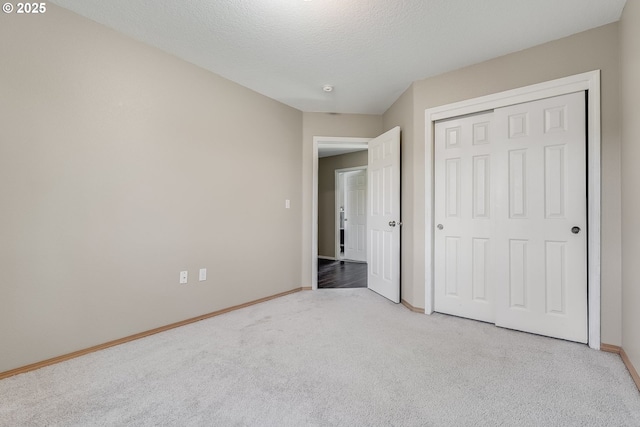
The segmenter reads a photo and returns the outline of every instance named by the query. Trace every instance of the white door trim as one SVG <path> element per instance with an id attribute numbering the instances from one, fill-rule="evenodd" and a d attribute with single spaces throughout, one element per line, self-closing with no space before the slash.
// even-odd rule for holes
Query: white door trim
<path id="1" fill-rule="evenodd" d="M 339 186 L 340 184 L 338 178 L 339 174 L 347 172 L 362 170 L 366 171 L 368 166 L 358 166 L 354 167 L 339 169 L 334 170 L 335 196 L 335 243 L 335 259 L 340 260 L 344 259 L 344 255 L 340 255 L 340 233 L 339 227 L 340 217 L 338 208 L 340 200 L 339 201 L 341 188 L 340 190 Z"/>
<path id="2" fill-rule="evenodd" d="M 440 120 L 507 106 L 580 91 L 587 91 L 587 113 L 588 127 L 587 160 L 588 198 L 587 202 L 588 222 L 588 308 L 589 346 L 595 349 L 600 349 L 600 332 L 601 314 L 600 310 L 601 294 L 601 123 L 600 96 L 600 70 L 588 72 L 529 86 L 432 108 L 425 110 L 425 270 L 425 313 L 432 314 L 434 305 L 433 254 L 434 232 L 433 228 L 434 196 L 434 181 L 433 172 L 434 122 Z"/>
<path id="3" fill-rule="evenodd" d="M 312 161 L 312 199 L 311 222 L 312 226 L 311 247 L 311 282 L 313 291 L 317 289 L 318 249 L 318 165 L 319 161 L 318 148 L 320 144 L 334 145 L 345 144 L 362 144 L 367 143 L 373 138 L 337 137 L 331 137 L 313 136 Z"/>

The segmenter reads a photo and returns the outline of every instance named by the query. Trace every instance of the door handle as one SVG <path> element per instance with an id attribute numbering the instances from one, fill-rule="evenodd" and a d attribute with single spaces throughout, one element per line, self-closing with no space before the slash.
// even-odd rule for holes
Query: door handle
<path id="1" fill-rule="evenodd" d="M 571 232 L 574 234 L 578 234 L 581 230 L 580 227 L 576 226 L 575 226 L 571 228 Z"/>
<path id="2" fill-rule="evenodd" d="M 442 230 L 444 228 L 442 224 L 438 224 L 437 226 L 438 230 Z"/>
<path id="3" fill-rule="evenodd" d="M 391 221 L 388 224 L 390 225 L 388 226 L 395 227 L 396 225 L 401 226 L 402 226 L 402 222 L 395 223 L 397 222 L 395 221 Z"/>

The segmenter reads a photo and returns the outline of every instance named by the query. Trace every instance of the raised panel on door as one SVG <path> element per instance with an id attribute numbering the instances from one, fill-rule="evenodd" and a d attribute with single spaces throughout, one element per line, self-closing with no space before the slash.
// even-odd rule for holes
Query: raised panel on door
<path id="1" fill-rule="evenodd" d="M 488 280 L 488 273 L 493 266 L 489 264 L 491 258 L 489 248 L 490 239 L 486 238 L 472 238 L 472 298 L 477 301 L 487 301 L 487 298 L 491 293 L 487 286 L 491 286 Z"/>
<path id="2" fill-rule="evenodd" d="M 544 163 L 545 179 L 544 197 L 545 203 L 545 217 L 548 219 L 565 219 L 566 193 L 566 157 L 565 155 L 566 147 L 565 143 L 560 145 L 547 146 L 544 153 L 545 165 Z"/>
<path id="3" fill-rule="evenodd" d="M 459 288 L 459 277 L 461 270 L 461 262 L 460 258 L 461 246 L 460 237 L 446 237 L 444 247 L 445 256 L 444 263 L 444 271 L 445 269 L 444 281 L 445 295 L 452 297 L 460 297 Z"/>
<path id="4" fill-rule="evenodd" d="M 460 185 L 461 181 L 460 177 L 461 169 L 461 158 L 454 158 L 445 160 L 445 193 L 446 217 L 451 218 L 460 218 L 460 197 L 461 190 Z"/>
<path id="5" fill-rule="evenodd" d="M 493 277 L 492 267 L 494 262 L 493 240 L 491 235 L 493 186 L 493 142 L 491 113 L 436 123 L 435 131 L 435 205 L 434 222 L 435 226 L 434 257 L 435 311 L 490 322 L 494 321 L 493 290 L 491 284 Z"/>
<path id="6" fill-rule="evenodd" d="M 508 162 L 509 161 L 508 167 L 509 201 L 509 217 L 513 219 L 522 219 L 527 218 L 527 200 L 528 196 L 527 179 L 527 149 L 509 150 Z"/>
<path id="7" fill-rule="evenodd" d="M 545 312 L 551 314 L 566 315 L 566 287 L 567 275 L 566 254 L 567 242 L 553 241 L 545 241 Z"/>
<path id="8" fill-rule="evenodd" d="M 514 239 L 509 241 L 508 275 L 509 275 L 508 287 L 509 299 L 509 308 L 526 310 L 529 308 L 528 299 L 529 264 L 528 241 L 520 239 Z"/>
<path id="9" fill-rule="evenodd" d="M 478 219 L 490 219 L 491 203 L 490 194 L 491 196 L 490 179 L 490 156 L 488 155 L 473 156 L 473 218 Z"/>
<path id="10" fill-rule="evenodd" d="M 508 166 L 496 176 L 496 191 L 507 194 L 508 202 L 502 201 L 496 217 L 496 248 L 498 259 L 507 260 L 508 272 L 498 268 L 496 284 L 496 324 L 503 327 L 586 343 L 587 339 L 586 160 L 586 141 L 585 94 L 581 92 L 495 110 L 496 144 L 500 150 L 496 160 Z M 581 228 L 576 235 L 571 231 L 573 226 Z"/>

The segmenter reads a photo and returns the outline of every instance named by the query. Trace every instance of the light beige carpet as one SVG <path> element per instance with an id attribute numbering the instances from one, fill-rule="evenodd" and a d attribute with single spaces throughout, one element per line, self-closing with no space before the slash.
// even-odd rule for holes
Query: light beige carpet
<path id="1" fill-rule="evenodd" d="M 430 316 L 413 313 L 365 289 L 334 289 L 298 293 L 29 373 L 0 381 L 0 426 L 449 426 L 640 426 L 640 394 L 618 356 L 592 350 L 583 345 L 506 330 L 487 324 L 437 314 Z"/>

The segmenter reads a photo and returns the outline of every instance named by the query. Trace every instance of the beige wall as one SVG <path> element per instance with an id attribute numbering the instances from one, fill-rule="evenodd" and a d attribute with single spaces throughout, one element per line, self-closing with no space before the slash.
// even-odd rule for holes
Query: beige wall
<path id="1" fill-rule="evenodd" d="M 624 10 L 620 26 L 622 67 L 622 194 L 622 227 L 624 231 L 622 242 L 622 279 L 623 283 L 622 294 L 622 330 L 623 334 L 622 345 L 637 370 L 640 370 L 640 298 L 640 193 L 637 188 L 640 181 L 640 169 L 637 164 L 640 160 L 640 22 L 640 0 L 628 0 Z"/>
<path id="2" fill-rule="evenodd" d="M 311 287 L 312 270 L 311 265 L 312 220 L 313 172 L 313 136 L 342 137 L 352 137 L 373 138 L 383 133 L 382 115 L 343 114 L 312 113 L 303 113 L 303 144 L 301 157 L 302 161 L 302 259 L 301 281 L 304 287 Z"/>
<path id="3" fill-rule="evenodd" d="M 332 258 L 337 256 L 336 252 L 335 225 L 336 208 L 335 203 L 335 170 L 361 166 L 366 166 L 368 163 L 368 151 L 360 151 L 336 156 L 332 156 L 319 159 L 318 172 L 318 255 Z"/>
<path id="4" fill-rule="evenodd" d="M 414 179 L 413 175 L 414 153 L 415 144 L 414 139 L 414 119 L 413 114 L 414 102 L 413 85 L 405 91 L 385 113 L 383 117 L 383 129 L 390 129 L 396 126 L 401 126 L 401 214 L 403 225 L 401 229 L 401 299 L 406 301 L 418 308 L 424 308 L 424 296 L 421 302 L 415 295 L 416 288 L 414 279 L 416 274 L 415 270 L 420 267 L 424 270 L 424 262 L 415 262 L 411 254 L 417 254 L 413 251 L 414 245 L 414 236 L 416 229 L 415 215 L 414 211 L 415 207 L 413 195 L 414 189 Z"/>
<path id="5" fill-rule="evenodd" d="M 0 14 L 0 93 L 0 201 L 0 372 L 213 311 L 300 287 L 302 119 L 302 113 L 152 48 L 143 45 L 49 3 L 46 15 L 28 17 Z M 197 282 L 197 268 L 208 267 L 208 281 Z M 180 270 L 189 270 L 189 285 L 177 284 Z M 285 209 L 285 199 L 291 199 L 291 209 Z"/>
<path id="6" fill-rule="evenodd" d="M 597 69 L 602 70 L 602 221 L 602 341 L 610 344 L 621 345 L 621 280 L 620 275 L 621 237 L 620 218 L 621 200 L 620 181 L 619 88 L 619 55 L 618 24 L 614 23 L 565 38 L 441 75 L 415 82 L 411 88 L 413 99 L 413 117 L 414 131 L 413 140 L 404 141 L 403 150 L 411 152 L 411 164 L 403 163 L 404 175 L 412 177 L 412 190 L 408 197 L 412 198 L 413 210 L 409 218 L 403 210 L 403 221 L 406 227 L 412 227 L 413 242 L 410 248 L 403 246 L 403 259 L 415 262 L 411 279 L 403 281 L 403 291 L 409 303 L 422 307 L 424 303 L 424 290 L 425 282 L 424 259 L 425 178 L 424 115 L 425 109 Z M 400 122 L 384 119 L 385 128 Z M 404 181 L 403 192 L 409 185 Z M 384 117 L 394 112 L 390 110 Z"/>

